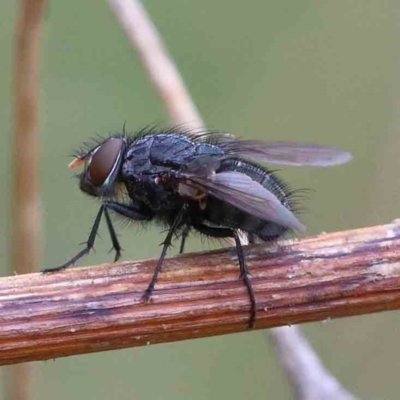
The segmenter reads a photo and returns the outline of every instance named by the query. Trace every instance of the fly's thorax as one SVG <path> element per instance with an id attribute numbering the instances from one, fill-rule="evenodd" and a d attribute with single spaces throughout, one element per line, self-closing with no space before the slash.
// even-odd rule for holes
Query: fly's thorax
<path id="1" fill-rule="evenodd" d="M 180 180 L 175 178 L 188 166 L 204 154 L 223 154 L 216 146 L 205 143 L 198 143 L 186 135 L 174 133 L 161 133 L 153 135 L 145 135 L 133 141 L 128 147 L 121 167 L 121 178 L 126 185 L 130 197 L 144 202 L 154 210 L 164 206 L 173 207 L 173 202 L 180 203 L 189 198 L 198 198 L 199 190 L 187 186 Z"/>
<path id="2" fill-rule="evenodd" d="M 151 170 L 152 164 L 150 158 L 150 150 L 153 140 L 152 136 L 146 136 L 130 144 L 127 149 L 125 155 L 122 165 L 121 173 L 124 180 L 129 179 L 136 176 L 140 176 L 142 174 Z"/>
<path id="3" fill-rule="evenodd" d="M 174 133 L 166 133 L 150 134 L 139 137 L 131 142 L 127 149 L 123 171 L 124 174 L 156 173 L 155 167 L 165 167 L 173 170 L 178 171 L 185 167 L 192 162 L 202 156 L 215 157 L 223 157 L 223 150 L 216 145 L 210 143 L 200 142 L 184 134 Z"/>
<path id="4" fill-rule="evenodd" d="M 175 204 L 181 204 L 182 200 L 175 189 L 175 183 L 169 169 L 157 167 L 157 173 L 133 174 L 125 175 L 124 179 L 124 183 L 129 196 L 133 200 L 143 202 L 154 211 L 166 209 L 174 208 Z"/>

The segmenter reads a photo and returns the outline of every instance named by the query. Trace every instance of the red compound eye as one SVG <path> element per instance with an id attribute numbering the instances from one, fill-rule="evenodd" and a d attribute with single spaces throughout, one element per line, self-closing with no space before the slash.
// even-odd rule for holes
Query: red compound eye
<path id="1" fill-rule="evenodd" d="M 93 155 L 91 159 L 90 163 L 88 167 L 88 176 L 93 185 L 98 186 L 103 185 L 110 174 L 117 160 L 123 145 L 123 139 L 111 137 L 101 144 Z"/>

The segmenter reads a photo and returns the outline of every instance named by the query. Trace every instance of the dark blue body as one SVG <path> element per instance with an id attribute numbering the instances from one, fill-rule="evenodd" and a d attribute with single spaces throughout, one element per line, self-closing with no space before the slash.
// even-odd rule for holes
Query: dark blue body
<path id="1" fill-rule="evenodd" d="M 229 204 L 209 195 L 201 202 L 179 194 L 176 185 L 176 177 L 190 165 L 197 161 L 213 163 L 217 162 L 218 168 L 215 172 L 235 171 L 245 174 L 261 184 L 279 199 L 285 207 L 291 209 L 291 198 L 287 195 L 284 185 L 269 171 L 265 168 L 241 159 L 226 157 L 222 147 L 214 139 L 209 141 L 196 139 L 184 134 L 174 133 L 160 133 L 135 137 L 128 143 L 121 169 L 121 180 L 125 185 L 133 206 L 150 219 L 155 219 L 170 226 L 184 203 L 189 207 L 188 215 L 181 223 L 181 230 L 193 228 L 202 233 L 213 236 L 224 237 L 224 229 L 240 229 L 265 241 L 273 240 L 285 233 L 287 229 L 275 223 L 261 220 Z"/>

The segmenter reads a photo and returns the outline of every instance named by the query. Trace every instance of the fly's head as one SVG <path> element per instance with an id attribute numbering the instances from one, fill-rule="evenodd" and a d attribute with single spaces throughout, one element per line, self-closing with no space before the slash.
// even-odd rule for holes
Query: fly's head
<path id="1" fill-rule="evenodd" d="M 79 175 L 80 183 L 80 189 L 90 195 L 98 197 L 113 197 L 116 195 L 121 166 L 126 147 L 126 138 L 123 136 L 111 136 L 99 143 L 94 147 L 79 154 L 69 165 L 70 169 L 84 164 L 84 171 Z"/>

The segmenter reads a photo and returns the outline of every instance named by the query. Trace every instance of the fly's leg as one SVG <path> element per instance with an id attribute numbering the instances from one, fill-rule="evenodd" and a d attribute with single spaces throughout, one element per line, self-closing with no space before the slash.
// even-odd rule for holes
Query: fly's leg
<path id="1" fill-rule="evenodd" d="M 121 255 L 122 248 L 121 247 L 111 219 L 107 208 L 104 209 L 104 214 L 105 216 L 108 229 L 112 243 L 112 247 L 110 251 L 110 253 L 113 249 L 115 252 L 114 262 L 118 261 Z"/>
<path id="2" fill-rule="evenodd" d="M 114 262 L 118 261 L 121 255 L 122 248 L 121 247 L 110 216 L 108 210 L 111 210 L 120 215 L 133 220 L 150 220 L 152 217 L 152 215 L 148 213 L 144 213 L 144 210 L 140 210 L 140 212 L 132 206 L 121 203 L 109 201 L 103 203 L 105 208 L 104 211 L 105 216 L 107 225 L 112 243 L 113 246 L 111 250 L 115 250 L 115 255 Z"/>
<path id="3" fill-rule="evenodd" d="M 183 205 L 170 228 L 166 238 L 162 244 L 163 246 L 162 251 L 160 257 L 158 261 L 151 280 L 149 284 L 142 297 L 142 301 L 148 301 L 150 298 L 158 277 L 159 272 L 161 271 L 162 265 L 168 249 L 171 246 L 174 233 L 181 223 L 183 218 L 185 215 L 187 210 L 187 206 Z"/>
<path id="4" fill-rule="evenodd" d="M 230 237 L 234 237 L 237 252 L 240 270 L 240 277 L 244 282 L 246 286 L 249 296 L 251 304 L 251 308 L 249 324 L 249 328 L 253 328 L 256 318 L 256 314 L 257 306 L 255 294 L 251 283 L 250 276 L 243 252 L 242 244 L 241 244 L 239 235 L 237 231 L 225 228 L 217 228 L 211 227 L 201 224 L 193 224 L 193 227 L 200 232 L 209 236 L 223 238 Z"/>
<path id="5" fill-rule="evenodd" d="M 121 252 L 121 248 L 108 211 L 111 210 L 125 217 L 136 220 L 142 220 L 151 219 L 153 215 L 143 213 L 139 206 L 135 207 L 135 205 L 126 205 L 122 203 L 114 202 L 104 202 L 101 206 L 96 217 L 86 244 L 85 248 L 68 261 L 60 266 L 43 270 L 44 273 L 56 272 L 67 268 L 75 263 L 84 256 L 90 252 L 93 248 L 103 213 L 105 214 L 107 226 L 109 231 L 114 250 L 116 251 L 115 262 L 119 259 Z"/>
<path id="6" fill-rule="evenodd" d="M 241 242 L 237 231 L 233 230 L 233 234 L 235 241 L 238 258 L 240 270 L 240 277 L 244 282 L 247 288 L 249 294 L 251 305 L 251 311 L 249 323 L 249 328 L 253 328 L 255 323 L 257 307 L 255 294 L 253 289 L 249 275 L 250 275 L 248 269 L 245 259 Z"/>
<path id="7" fill-rule="evenodd" d="M 182 233 L 182 235 L 180 247 L 179 254 L 183 254 L 187 237 L 188 237 L 190 231 L 190 227 L 188 224 L 184 229 Z"/>
<path id="8" fill-rule="evenodd" d="M 104 205 L 102 205 L 99 210 L 93 225 L 88 239 L 86 243 L 86 247 L 68 261 L 60 266 L 52 268 L 47 268 L 41 272 L 46 273 L 56 272 L 65 269 L 73 264 L 85 255 L 90 252 L 94 245 L 96 237 L 99 227 L 104 210 Z"/>
<path id="9" fill-rule="evenodd" d="M 108 209 L 122 216 L 132 220 L 152 220 L 153 216 L 149 209 L 140 203 L 136 204 L 135 203 L 127 204 L 111 201 L 106 201 L 102 204 Z"/>

